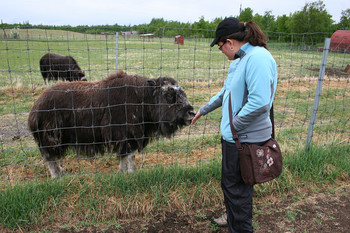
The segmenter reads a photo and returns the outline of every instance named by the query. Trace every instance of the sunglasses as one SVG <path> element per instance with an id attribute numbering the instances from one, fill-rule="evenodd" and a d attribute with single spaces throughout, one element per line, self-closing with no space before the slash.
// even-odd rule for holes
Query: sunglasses
<path id="1" fill-rule="evenodd" d="M 220 45 L 218 49 L 221 51 L 222 51 L 222 48 L 227 41 L 227 40 L 224 42 L 223 43 L 221 46 Z"/>

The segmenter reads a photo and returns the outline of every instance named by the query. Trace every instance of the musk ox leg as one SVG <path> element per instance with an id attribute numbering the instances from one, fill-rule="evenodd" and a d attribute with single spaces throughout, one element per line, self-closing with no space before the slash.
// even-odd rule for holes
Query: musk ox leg
<path id="1" fill-rule="evenodd" d="M 125 156 L 122 156 L 119 167 L 119 171 L 122 172 L 126 172 L 126 171 L 130 173 L 135 171 L 136 170 L 135 159 L 135 152 L 132 153 Z"/>
<path id="2" fill-rule="evenodd" d="M 40 149 L 40 151 L 44 161 L 47 165 L 51 175 L 51 178 L 60 178 L 61 176 L 65 170 L 63 167 L 62 168 L 56 159 L 58 158 L 56 156 L 52 156 L 48 151 L 44 149 Z"/>
<path id="3" fill-rule="evenodd" d="M 119 169 L 120 172 L 125 172 L 127 169 L 127 161 L 126 157 L 128 156 L 122 156 L 120 160 Z"/>
<path id="4" fill-rule="evenodd" d="M 129 154 L 127 157 L 128 163 L 128 172 L 131 173 L 129 172 L 134 172 L 136 170 L 135 159 L 135 153 L 131 153 L 133 154 Z"/>
<path id="5" fill-rule="evenodd" d="M 57 161 L 46 161 L 47 164 L 51 175 L 51 178 L 60 178 L 61 174 L 61 172 L 63 169 L 64 168 L 60 167 Z"/>

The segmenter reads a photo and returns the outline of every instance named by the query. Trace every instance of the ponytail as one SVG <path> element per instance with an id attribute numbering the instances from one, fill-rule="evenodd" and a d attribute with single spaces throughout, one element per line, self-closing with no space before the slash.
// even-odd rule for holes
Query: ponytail
<path id="1" fill-rule="evenodd" d="M 265 34 L 263 32 L 259 26 L 255 23 L 252 21 L 248 21 L 250 22 L 244 23 L 247 29 L 245 32 L 245 34 L 244 41 L 248 42 L 252 45 L 254 46 L 258 46 L 263 47 L 267 49 L 266 38 Z"/>
<path id="2" fill-rule="evenodd" d="M 249 42 L 251 45 L 263 47 L 268 50 L 266 42 L 266 37 L 261 28 L 252 20 L 248 22 L 240 22 L 238 23 L 240 30 L 240 31 L 221 38 L 220 37 L 220 41 L 224 42 L 228 39 L 236 39 L 234 40 Z"/>

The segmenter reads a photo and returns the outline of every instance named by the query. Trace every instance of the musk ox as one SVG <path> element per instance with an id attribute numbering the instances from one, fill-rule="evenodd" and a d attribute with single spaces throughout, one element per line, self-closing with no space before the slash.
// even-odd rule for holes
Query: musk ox
<path id="1" fill-rule="evenodd" d="M 47 164 L 52 177 L 60 177 L 62 170 L 57 161 L 64 156 L 68 148 L 74 148 L 78 156 L 94 156 L 98 153 L 102 155 L 106 152 L 114 153 L 121 157 L 119 171 L 131 171 L 135 170 L 134 158 L 135 152 L 140 151 L 153 139 L 163 136 L 169 137 L 182 127 L 189 125 L 195 114 L 193 107 L 189 103 L 185 93 L 174 79 L 167 77 L 160 77 L 156 79 L 149 79 L 135 75 L 127 75 L 123 70 L 100 81 L 92 82 L 63 82 L 55 84 L 45 90 L 40 96 L 31 109 L 28 120 L 28 125 L 40 150 L 42 157 Z"/>
<path id="2" fill-rule="evenodd" d="M 59 54 L 53 53 L 46 53 L 40 60 L 40 70 L 44 80 L 45 85 L 46 83 L 46 79 L 51 80 L 56 80 L 60 79 L 68 81 L 74 81 L 81 80 L 86 81 L 85 74 L 80 68 L 75 59 L 71 56 L 64 56 Z"/>

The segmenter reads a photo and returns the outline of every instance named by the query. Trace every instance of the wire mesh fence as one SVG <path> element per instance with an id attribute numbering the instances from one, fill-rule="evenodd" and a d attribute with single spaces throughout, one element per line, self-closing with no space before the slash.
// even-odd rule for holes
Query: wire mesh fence
<path id="1" fill-rule="evenodd" d="M 66 30 L 18 29 L 2 28 L 0 34 L 0 148 L 0 181 L 5 184 L 13 181 L 27 179 L 46 179 L 49 172 L 43 161 L 38 147 L 28 129 L 27 121 L 30 110 L 34 103 L 45 90 L 62 81 L 50 81 L 46 85 L 40 71 L 39 62 L 42 56 L 47 53 L 55 53 L 72 56 L 78 63 L 89 83 L 99 81 L 121 69 L 130 75 L 139 75 L 147 78 L 170 77 L 176 80 L 186 93 L 188 102 L 197 110 L 222 88 L 230 62 L 226 58 L 218 49 L 209 45 L 215 32 L 202 30 L 161 28 L 153 29 L 157 33 L 149 33 L 150 29 L 136 32 L 115 28 L 119 33 L 84 34 Z M 278 65 L 279 81 L 274 103 L 276 137 L 280 144 L 283 152 L 295 151 L 305 146 L 321 64 L 324 39 L 328 36 L 322 33 L 308 34 L 290 34 L 266 32 L 269 40 L 268 46 Z M 135 159 L 138 168 L 178 163 L 187 166 L 220 157 L 220 126 L 221 111 L 219 109 L 202 118 L 193 126 L 184 127 L 170 138 L 157 137 L 138 154 Z M 319 145 L 349 144 L 349 115 L 350 101 L 349 96 L 350 60 L 349 45 L 345 45 L 346 51 L 329 52 L 314 128 L 312 142 Z M 120 160 L 115 153 L 96 154 L 89 156 L 82 154 L 77 155 L 74 146 L 60 162 L 61 166 L 65 168 L 67 174 L 77 174 L 111 172 L 117 171 Z M 183 30 L 187 30 L 182 44 L 175 39 Z"/>

